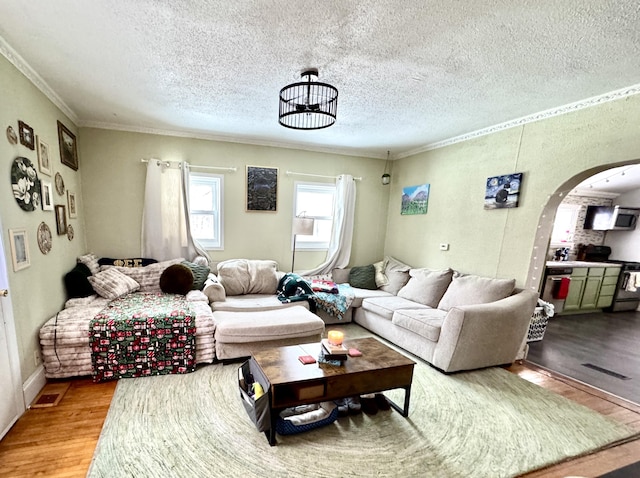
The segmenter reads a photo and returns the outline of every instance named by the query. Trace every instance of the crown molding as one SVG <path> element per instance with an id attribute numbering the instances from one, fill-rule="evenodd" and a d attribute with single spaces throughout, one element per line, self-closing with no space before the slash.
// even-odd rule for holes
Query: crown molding
<path id="1" fill-rule="evenodd" d="M 608 192 L 586 188 L 575 188 L 568 193 L 567 196 L 595 197 L 599 198 L 603 198 L 614 199 L 621 195 L 618 193 Z"/>
<path id="2" fill-rule="evenodd" d="M 640 84 L 636 84 L 631 86 L 575 102 L 522 117 L 468 133 L 430 144 L 397 155 L 398 159 L 411 156 L 424 152 L 441 148 L 480 137 L 515 127 L 584 109 L 620 99 L 640 93 Z"/>
<path id="3" fill-rule="evenodd" d="M 77 125 L 79 121 L 79 119 L 75 112 L 63 101 L 36 71 L 32 69 L 24 59 L 0 36 L 0 53 L 45 95 L 52 103 L 56 106 L 72 121 Z"/>

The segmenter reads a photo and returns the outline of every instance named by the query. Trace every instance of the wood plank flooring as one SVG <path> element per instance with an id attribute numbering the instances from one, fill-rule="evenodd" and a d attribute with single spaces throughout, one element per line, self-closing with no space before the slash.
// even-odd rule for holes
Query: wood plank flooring
<path id="1" fill-rule="evenodd" d="M 73 478 L 85 477 L 116 386 L 115 382 L 95 384 L 88 378 L 70 380 L 70 387 L 58 406 L 49 408 L 29 409 L 0 443 L 0 477 L 17 478 L 39 476 Z M 627 424 L 640 432 L 640 407 L 631 404 L 562 377 L 557 378 L 548 372 L 526 364 L 515 364 L 507 369 L 530 381 Z M 634 441 L 525 475 L 528 478 L 550 478 L 570 476 L 595 477 L 640 460 L 640 438 Z M 474 476 L 471 470 L 468 476 Z"/>

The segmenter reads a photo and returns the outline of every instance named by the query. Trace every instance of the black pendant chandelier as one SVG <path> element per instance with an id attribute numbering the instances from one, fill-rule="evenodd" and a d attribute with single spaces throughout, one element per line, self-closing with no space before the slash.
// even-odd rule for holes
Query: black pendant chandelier
<path id="1" fill-rule="evenodd" d="M 285 127 L 302 130 L 312 130 L 325 128 L 334 124 L 336 120 L 338 89 L 328 84 L 311 80 L 318 78 L 318 69 L 307 69 L 300 75 L 308 80 L 291 84 L 281 89 L 279 97 L 279 123 Z"/>

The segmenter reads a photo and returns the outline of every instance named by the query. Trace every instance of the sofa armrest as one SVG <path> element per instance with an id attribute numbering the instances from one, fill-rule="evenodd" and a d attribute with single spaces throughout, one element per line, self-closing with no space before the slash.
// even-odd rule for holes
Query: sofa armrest
<path id="1" fill-rule="evenodd" d="M 490 303 L 455 307 L 451 308 L 444 320 L 437 346 L 434 353 L 433 365 L 447 372 L 473 369 L 510 363 L 514 361 L 525 337 L 538 299 L 538 293 L 531 290 L 522 290 L 504 299 Z"/>

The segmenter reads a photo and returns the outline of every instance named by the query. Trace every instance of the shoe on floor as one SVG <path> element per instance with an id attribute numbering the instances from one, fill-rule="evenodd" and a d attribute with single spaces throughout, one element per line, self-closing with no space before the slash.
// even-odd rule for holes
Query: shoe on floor
<path id="1" fill-rule="evenodd" d="M 339 417 L 343 417 L 348 415 L 349 411 L 349 407 L 347 401 L 347 399 L 339 399 L 334 401 L 338 408 L 338 413 Z"/>
<path id="2" fill-rule="evenodd" d="M 374 394 L 368 394 L 360 396 L 360 400 L 361 406 L 363 412 L 369 415 L 375 415 L 378 411 L 378 406 Z"/>
<path id="3" fill-rule="evenodd" d="M 346 399 L 348 406 L 349 414 L 357 414 L 361 413 L 361 405 L 360 400 L 358 396 L 354 396 L 356 397 L 350 397 Z"/>
<path id="4" fill-rule="evenodd" d="M 383 410 L 385 411 L 391 409 L 390 405 L 388 401 L 384 395 L 380 393 L 376 393 L 378 394 L 375 394 L 375 402 L 378 408 L 378 409 Z"/>

